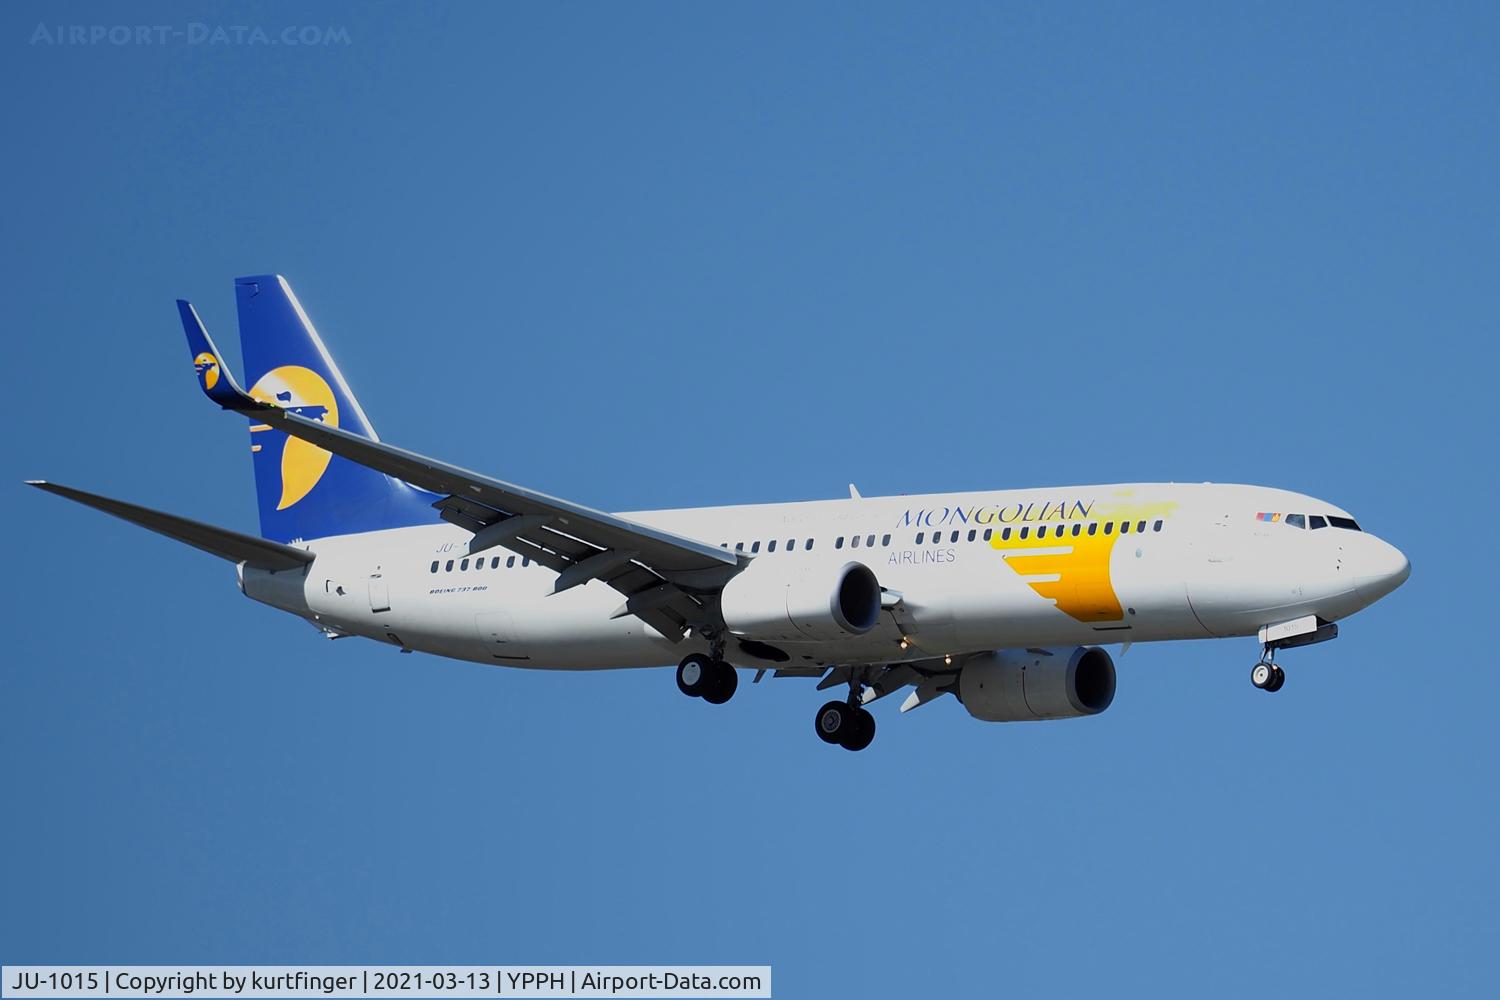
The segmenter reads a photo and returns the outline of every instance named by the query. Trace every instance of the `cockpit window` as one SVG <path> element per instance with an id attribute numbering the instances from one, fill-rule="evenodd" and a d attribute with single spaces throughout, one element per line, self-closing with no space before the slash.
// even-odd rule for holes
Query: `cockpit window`
<path id="1" fill-rule="evenodd" d="M 1324 517 L 1319 515 L 1309 515 L 1309 529 L 1320 529 L 1326 527 L 1327 523 Z"/>
<path id="2" fill-rule="evenodd" d="M 1356 531 L 1362 530 L 1354 519 L 1351 518 L 1329 515 L 1328 520 L 1332 527 Z"/>
<path id="3" fill-rule="evenodd" d="M 1306 525 L 1306 519 L 1304 514 L 1287 514 L 1283 520 L 1287 525 L 1301 529 L 1305 529 Z"/>

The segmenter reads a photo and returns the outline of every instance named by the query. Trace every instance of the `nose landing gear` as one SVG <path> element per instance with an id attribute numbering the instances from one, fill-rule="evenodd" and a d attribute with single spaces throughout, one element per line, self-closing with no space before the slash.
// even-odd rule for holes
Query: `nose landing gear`
<path id="1" fill-rule="evenodd" d="M 1271 658 L 1271 653 L 1263 653 L 1262 659 L 1252 668 L 1251 677 L 1252 684 L 1259 689 L 1270 692 L 1279 691 L 1285 682 L 1285 673 L 1279 666 L 1275 665 Z"/>

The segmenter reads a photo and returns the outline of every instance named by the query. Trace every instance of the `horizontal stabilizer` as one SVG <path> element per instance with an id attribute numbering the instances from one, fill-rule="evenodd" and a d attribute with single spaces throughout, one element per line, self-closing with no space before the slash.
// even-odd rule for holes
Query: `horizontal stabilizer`
<path id="1" fill-rule="evenodd" d="M 107 513 L 227 560 L 273 571 L 299 568 L 313 561 L 314 554 L 308 551 L 75 489 L 46 481 L 27 481 L 29 485 Z"/>

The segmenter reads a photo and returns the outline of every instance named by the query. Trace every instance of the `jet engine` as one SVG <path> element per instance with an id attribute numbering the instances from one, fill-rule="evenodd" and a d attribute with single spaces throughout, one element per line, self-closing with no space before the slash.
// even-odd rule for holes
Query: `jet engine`
<path id="1" fill-rule="evenodd" d="M 861 563 L 851 561 L 834 571 L 808 570 L 788 577 L 774 559 L 746 569 L 727 584 L 721 593 L 721 612 L 730 633 L 752 639 L 801 641 L 838 639 L 866 633 L 878 623 L 883 593 L 873 571 Z"/>
<path id="2" fill-rule="evenodd" d="M 966 710 L 976 719 L 995 722 L 1040 720 L 1096 715 L 1110 707 L 1116 690 L 1116 674 L 1112 658 L 1103 648 L 1082 646 L 1073 648 L 1003 650 L 975 655 L 965 662 L 959 674 L 958 695 Z"/>

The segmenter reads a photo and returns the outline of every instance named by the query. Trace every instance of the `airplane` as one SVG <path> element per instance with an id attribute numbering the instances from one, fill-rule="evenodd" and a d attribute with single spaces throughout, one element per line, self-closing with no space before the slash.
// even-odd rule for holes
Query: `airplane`
<path id="1" fill-rule="evenodd" d="M 1275 693 L 1286 680 L 1276 652 L 1334 639 L 1340 621 L 1396 590 L 1411 573 L 1407 557 L 1333 504 L 1291 491 L 1249 485 L 1144 483 L 865 498 L 851 485 L 848 499 L 608 513 L 382 443 L 285 278 L 272 274 L 235 280 L 246 390 L 240 386 L 189 301 L 177 303 L 200 388 L 219 407 L 248 417 L 261 534 L 252 536 L 42 480 L 28 483 L 234 562 L 245 596 L 305 619 L 330 639 L 363 636 L 400 650 L 510 667 L 568 670 L 676 666 L 680 692 L 718 706 L 736 694 L 740 669 L 775 677 L 818 678 L 817 690 L 847 689 L 817 710 L 813 730 L 824 743 L 861 751 L 876 735 L 871 703 L 908 688 L 901 713 L 952 695 L 974 719 L 999 722 L 1088 717 L 1109 709 L 1116 691 L 1116 667 L 1106 645 L 1257 635 L 1262 653 L 1250 672 L 1254 687 Z"/>

